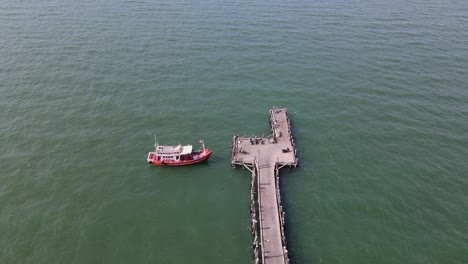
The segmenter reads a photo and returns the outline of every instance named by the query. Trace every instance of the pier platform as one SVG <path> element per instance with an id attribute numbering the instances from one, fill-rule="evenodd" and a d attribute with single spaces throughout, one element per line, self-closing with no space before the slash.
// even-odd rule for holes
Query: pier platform
<path id="1" fill-rule="evenodd" d="M 248 169 L 252 172 L 250 199 L 251 201 L 251 217 L 252 223 L 251 230 L 254 237 L 253 247 L 255 263 L 272 264 L 285 264 L 289 263 L 286 240 L 284 232 L 284 223 L 285 215 L 282 208 L 280 191 L 279 186 L 279 170 L 285 166 L 296 167 L 298 163 L 294 141 L 292 135 L 290 123 L 286 108 L 274 108 L 270 110 L 270 120 L 271 134 L 267 137 L 258 138 L 256 137 L 240 137 L 236 135 L 233 138 L 233 143 L 231 163 L 234 166 L 242 166 Z"/>

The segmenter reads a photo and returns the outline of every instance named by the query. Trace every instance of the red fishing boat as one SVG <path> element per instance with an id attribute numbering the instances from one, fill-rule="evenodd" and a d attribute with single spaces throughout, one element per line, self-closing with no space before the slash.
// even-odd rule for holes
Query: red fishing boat
<path id="1" fill-rule="evenodd" d="M 147 158 L 147 162 L 156 166 L 176 166 L 189 165 L 199 163 L 204 161 L 208 159 L 212 153 L 211 149 L 205 148 L 203 140 L 199 140 L 202 145 L 201 149 L 195 150 L 193 149 L 192 145 L 187 145 L 183 146 L 179 144 L 174 146 L 162 146 L 156 143 L 154 152 L 149 152 Z"/>

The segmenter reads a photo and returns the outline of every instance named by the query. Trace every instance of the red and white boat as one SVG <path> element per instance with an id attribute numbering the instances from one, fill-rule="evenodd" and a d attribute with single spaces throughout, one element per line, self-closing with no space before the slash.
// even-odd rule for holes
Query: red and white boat
<path id="1" fill-rule="evenodd" d="M 205 148 L 203 140 L 199 140 L 202 145 L 202 148 L 198 150 L 193 149 L 192 145 L 187 145 L 183 146 L 179 144 L 175 146 L 162 146 L 156 143 L 154 152 L 149 152 L 147 158 L 147 162 L 156 166 L 176 166 L 189 165 L 199 163 L 204 161 L 208 159 L 212 153 L 211 149 Z"/>

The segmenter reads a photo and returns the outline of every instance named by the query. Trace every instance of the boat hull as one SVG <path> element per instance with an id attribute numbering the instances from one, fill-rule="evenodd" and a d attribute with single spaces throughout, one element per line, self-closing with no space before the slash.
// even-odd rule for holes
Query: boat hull
<path id="1" fill-rule="evenodd" d="M 194 152 L 191 154 L 191 158 L 189 159 L 180 160 L 174 161 L 169 160 L 159 161 L 158 162 L 157 157 L 153 152 L 149 152 L 147 162 L 155 166 L 182 166 L 191 165 L 203 162 L 207 160 L 208 160 L 212 153 L 212 151 L 208 149 L 203 149 L 200 153 Z"/>

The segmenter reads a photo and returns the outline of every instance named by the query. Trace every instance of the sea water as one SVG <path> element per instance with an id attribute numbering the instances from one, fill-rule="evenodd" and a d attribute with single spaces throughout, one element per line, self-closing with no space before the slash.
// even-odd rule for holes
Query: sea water
<path id="1" fill-rule="evenodd" d="M 249 192 L 250 172 L 229 166 L 232 135 L 269 135 L 268 110 L 274 106 L 288 108 L 298 149 L 299 168 L 281 171 L 281 191 L 286 214 L 286 233 L 291 263 L 468 263 L 468 26 L 468 5 L 466 1 L 358 1 L 253 0 L 191 1 L 88 1 L 5 1 L 0 8 L 0 263 L 252 263 L 252 238 L 250 233 Z M 155 133 L 160 144 L 197 144 L 201 138 L 214 152 L 209 162 L 195 166 L 172 168 L 148 166 L 145 155 L 153 149 Z"/>

